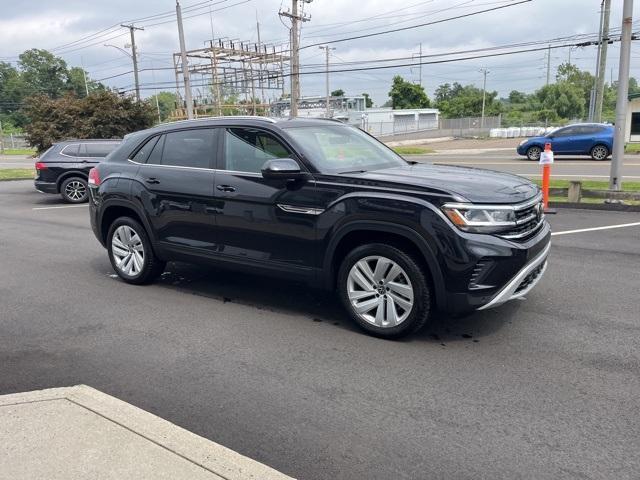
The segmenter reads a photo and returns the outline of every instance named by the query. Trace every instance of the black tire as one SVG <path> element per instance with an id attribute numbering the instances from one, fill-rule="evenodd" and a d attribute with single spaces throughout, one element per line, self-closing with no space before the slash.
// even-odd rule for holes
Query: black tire
<path id="1" fill-rule="evenodd" d="M 343 259 L 338 272 L 337 287 L 339 295 L 347 311 L 355 323 L 368 333 L 381 338 L 396 338 L 410 334 L 422 328 L 428 320 L 431 308 L 431 298 L 429 284 L 424 272 L 418 261 L 409 254 L 397 248 L 384 244 L 367 244 L 354 249 Z M 390 260 L 403 269 L 402 273 L 395 277 L 398 282 L 394 282 L 392 278 L 389 282 L 396 285 L 407 275 L 409 282 L 400 285 L 413 289 L 413 303 L 411 307 L 404 311 L 403 315 L 409 312 L 403 320 L 395 325 L 379 326 L 364 318 L 357 312 L 349 297 L 350 286 L 356 285 L 349 276 L 352 269 L 359 261 L 373 258 L 377 265 L 376 257 L 381 257 L 386 260 Z M 383 311 L 388 312 L 387 308 L 389 299 L 398 299 L 398 294 L 386 287 L 386 295 L 382 295 L 386 285 L 380 285 L 371 279 L 374 286 L 370 291 L 360 287 L 363 294 L 379 290 L 375 297 L 369 297 L 370 301 L 383 302 Z M 391 306 L 394 310 L 394 314 L 402 310 L 402 304 L 391 301 Z M 364 302 L 369 301 L 366 298 L 358 301 Z M 377 314 L 379 306 L 374 307 Z M 388 314 L 382 313 L 385 318 Z M 352 291 L 352 294 L 360 293 Z"/>
<path id="2" fill-rule="evenodd" d="M 526 154 L 527 158 L 532 161 L 538 161 L 542 152 L 542 149 L 538 146 L 532 146 L 527 149 Z"/>
<path id="3" fill-rule="evenodd" d="M 590 151 L 590 155 L 593 160 L 600 161 L 606 160 L 610 153 L 609 149 L 606 145 L 600 144 L 596 144 Z"/>
<path id="4" fill-rule="evenodd" d="M 158 277 L 164 270 L 166 263 L 158 258 L 154 252 L 147 233 L 143 226 L 137 221 L 129 217 L 119 217 L 111 224 L 107 237 L 107 247 L 108 255 L 114 270 L 121 279 L 128 283 L 138 285 L 146 284 L 150 283 Z M 142 261 L 140 263 L 137 256 L 138 263 L 132 260 L 136 266 L 135 271 L 128 273 L 120 266 L 115 253 L 119 247 L 114 246 L 113 238 L 120 227 L 127 227 L 137 234 L 143 249 Z M 134 256 L 133 247 L 125 250 Z M 137 240 L 133 240 L 130 245 L 137 244 Z M 138 271 L 137 264 L 141 264 Z"/>
<path id="5" fill-rule="evenodd" d="M 65 202 L 75 204 L 84 203 L 88 201 L 89 195 L 89 191 L 87 181 L 84 177 L 68 177 L 60 184 L 60 194 Z"/>

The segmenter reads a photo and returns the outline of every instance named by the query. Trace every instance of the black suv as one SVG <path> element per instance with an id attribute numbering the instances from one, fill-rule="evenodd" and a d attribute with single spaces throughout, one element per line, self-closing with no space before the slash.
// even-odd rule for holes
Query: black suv
<path id="1" fill-rule="evenodd" d="M 87 180 L 89 170 L 101 161 L 120 144 L 120 140 L 70 140 L 55 144 L 36 159 L 35 167 L 36 171 L 35 188 L 40 192 L 45 193 L 60 194 L 65 201 L 71 203 L 82 203 L 88 201 L 88 191 Z"/>
<path id="2" fill-rule="evenodd" d="M 550 227 L 544 218 L 539 188 L 522 177 L 478 169 L 428 165 L 407 161 L 363 131 L 336 121 L 310 119 L 274 120 L 263 118 L 225 117 L 173 123 L 128 135 L 121 146 L 104 162 L 90 171 L 90 219 L 96 237 L 107 249 L 113 268 L 124 281 L 135 284 L 149 283 L 162 272 L 167 261 L 203 262 L 307 282 L 311 285 L 337 291 L 351 317 L 366 331 L 384 337 L 396 337 L 419 329 L 434 308 L 460 313 L 492 307 L 528 294 L 545 271 L 550 244 Z"/>

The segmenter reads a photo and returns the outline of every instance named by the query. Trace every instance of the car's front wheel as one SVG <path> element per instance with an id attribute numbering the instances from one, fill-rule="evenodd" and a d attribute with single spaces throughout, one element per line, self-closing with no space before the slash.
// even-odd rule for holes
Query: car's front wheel
<path id="1" fill-rule="evenodd" d="M 352 319 L 364 330 L 376 336 L 387 338 L 399 337 L 416 331 L 422 327 L 428 319 L 430 311 L 430 288 L 426 277 L 417 260 L 402 250 L 385 244 L 368 244 L 356 248 L 347 255 L 340 266 L 338 274 L 338 288 L 341 299 Z"/>
<path id="2" fill-rule="evenodd" d="M 608 157 L 610 152 L 609 151 L 608 147 L 604 145 L 596 145 L 590 150 L 590 155 L 593 160 L 597 160 L 599 161 L 604 160 Z"/>
<path id="3" fill-rule="evenodd" d="M 542 151 L 542 149 L 538 146 L 532 146 L 527 149 L 526 154 L 527 158 L 530 160 L 534 161 L 538 161 L 540 158 Z"/>
<path id="4" fill-rule="evenodd" d="M 88 199 L 88 185 L 86 180 L 81 177 L 70 177 L 63 181 L 60 187 L 60 193 L 64 201 L 75 204 L 80 203 L 85 203 Z"/>
<path id="5" fill-rule="evenodd" d="M 143 284 L 150 283 L 164 271 L 165 263 L 155 256 L 148 235 L 140 223 L 129 217 L 120 217 L 114 221 L 109 230 L 107 238 L 107 246 L 109 258 L 114 269 L 118 276 L 128 283 L 135 284 Z"/>

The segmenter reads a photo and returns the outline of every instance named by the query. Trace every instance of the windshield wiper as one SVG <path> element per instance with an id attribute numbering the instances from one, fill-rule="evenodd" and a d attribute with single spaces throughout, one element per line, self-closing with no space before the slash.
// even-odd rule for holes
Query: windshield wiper
<path id="1" fill-rule="evenodd" d="M 354 170 L 352 171 L 348 171 L 338 172 L 338 174 L 348 174 L 361 173 L 365 173 L 368 171 L 366 170 Z"/>

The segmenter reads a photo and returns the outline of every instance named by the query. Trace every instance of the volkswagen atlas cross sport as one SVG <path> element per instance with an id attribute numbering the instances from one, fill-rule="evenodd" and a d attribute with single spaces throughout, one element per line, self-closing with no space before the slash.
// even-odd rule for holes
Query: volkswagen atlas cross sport
<path id="1" fill-rule="evenodd" d="M 311 286 L 336 290 L 351 318 L 367 332 L 384 337 L 397 337 L 420 329 L 434 309 L 458 313 L 498 306 L 509 300 L 527 295 L 545 272 L 550 244 L 550 228 L 544 216 L 538 187 L 521 177 L 479 169 L 429 165 L 407 161 L 365 132 L 337 121 L 313 119 L 272 120 L 267 118 L 225 117 L 171 123 L 128 135 L 108 159 L 89 172 L 90 218 L 95 236 L 107 250 L 113 269 L 124 281 L 133 284 L 149 283 L 162 272 L 167 261 L 205 262 L 247 272 L 305 281 Z"/>
<path id="2" fill-rule="evenodd" d="M 69 203 L 82 203 L 87 202 L 89 196 L 87 182 L 89 170 L 100 162 L 119 145 L 120 140 L 69 140 L 55 144 L 40 156 L 35 163 L 36 176 L 34 182 L 36 190 L 42 193 L 60 194 L 63 200 Z"/>

